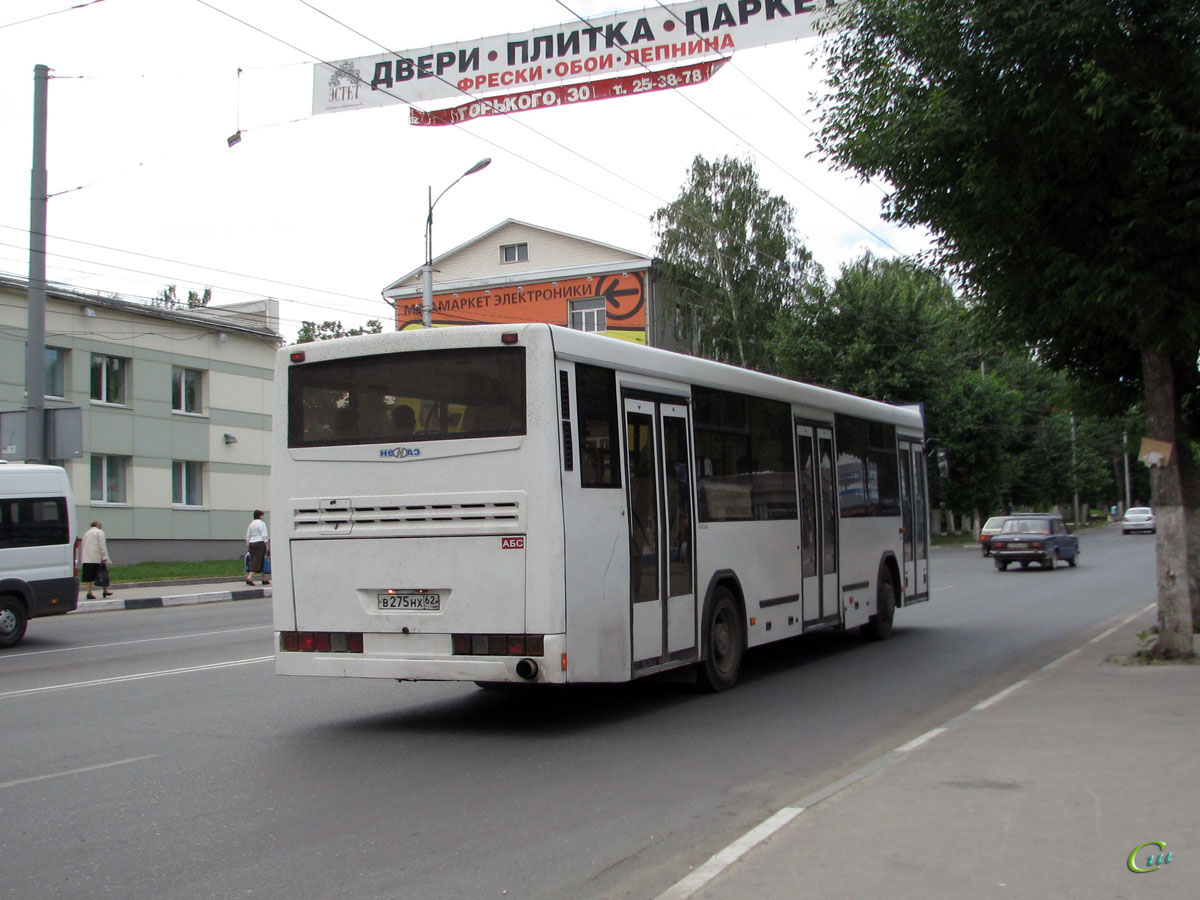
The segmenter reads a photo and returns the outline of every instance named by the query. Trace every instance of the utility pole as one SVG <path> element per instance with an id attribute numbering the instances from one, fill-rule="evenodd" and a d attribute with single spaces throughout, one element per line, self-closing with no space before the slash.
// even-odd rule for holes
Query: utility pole
<path id="1" fill-rule="evenodd" d="M 1076 423 L 1073 411 L 1070 416 L 1072 457 L 1071 461 L 1072 485 L 1074 494 L 1073 511 L 1073 520 L 1077 526 L 1080 521 L 1080 505 L 1078 485 L 1078 479 L 1076 445 Z"/>
<path id="2" fill-rule="evenodd" d="M 1129 509 L 1131 504 L 1130 487 L 1130 475 L 1129 458 L 1127 445 L 1128 441 L 1128 436 L 1127 432 L 1123 432 L 1123 451 L 1124 465 L 1125 487 L 1125 505 L 1123 512 Z"/>
<path id="3" fill-rule="evenodd" d="M 33 155 L 31 178 L 30 245 L 26 361 L 26 461 L 40 462 L 45 460 L 45 319 L 46 297 L 46 243 L 48 199 L 46 161 L 46 146 L 49 67 L 38 63 L 35 68 Z"/>

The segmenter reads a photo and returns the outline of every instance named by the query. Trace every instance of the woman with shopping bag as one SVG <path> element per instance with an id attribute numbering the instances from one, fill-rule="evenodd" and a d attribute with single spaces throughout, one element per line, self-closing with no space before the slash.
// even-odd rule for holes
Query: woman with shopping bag
<path id="1" fill-rule="evenodd" d="M 94 585 L 101 586 L 104 598 L 114 596 L 108 588 L 110 583 L 107 566 L 112 562 L 107 552 L 106 537 L 99 521 L 91 521 L 89 530 L 84 533 L 81 542 L 81 579 L 87 586 L 87 599 L 96 599 L 92 589 Z"/>
<path id="2" fill-rule="evenodd" d="M 247 559 L 246 584 L 254 586 L 253 574 L 261 574 L 261 584 L 270 585 L 269 551 L 270 547 L 267 527 L 263 519 L 264 511 L 255 509 L 253 516 L 246 533 Z"/>

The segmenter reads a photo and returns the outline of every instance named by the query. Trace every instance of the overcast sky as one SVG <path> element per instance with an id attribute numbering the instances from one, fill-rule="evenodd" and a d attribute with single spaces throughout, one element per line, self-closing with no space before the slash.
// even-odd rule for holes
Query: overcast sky
<path id="1" fill-rule="evenodd" d="M 519 32 L 642 6 L 600 0 L 129 0 L 63 0 L 10 0 L 0 4 L 0 119 L 5 161 L 0 173 L 0 272 L 27 276 L 34 65 L 49 65 L 49 279 L 87 289 L 148 298 L 174 283 L 180 295 L 211 286 L 216 304 L 270 296 L 281 301 L 282 331 L 291 340 L 302 320 L 338 319 L 350 327 L 375 317 L 390 322 L 380 289 L 423 262 L 428 187 L 436 194 L 479 159 L 491 156 L 493 165 L 456 185 L 436 206 L 433 233 L 435 257 L 510 217 L 650 255 L 655 251 L 650 215 L 679 194 L 694 156 L 754 158 L 764 187 L 793 204 L 798 234 L 830 274 L 868 249 L 883 257 L 925 249 L 927 236 L 880 220 L 881 189 L 832 171 L 813 156 L 814 99 L 822 80 L 814 38 L 741 51 L 709 83 L 686 89 L 477 120 L 455 127 L 423 128 L 409 125 L 407 105 L 311 115 L 314 58 L 337 60 Z M 243 141 L 230 148 L 226 139 L 240 129 Z"/>

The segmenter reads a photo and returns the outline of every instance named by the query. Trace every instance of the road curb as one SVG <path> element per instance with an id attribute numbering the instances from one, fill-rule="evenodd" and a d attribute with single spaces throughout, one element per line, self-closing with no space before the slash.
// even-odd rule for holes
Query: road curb
<path id="1" fill-rule="evenodd" d="M 80 600 L 75 612 L 81 613 L 170 607 L 206 603 L 225 602 L 272 597 L 271 587 L 240 590 L 184 594 L 167 596 L 118 599 Z"/>

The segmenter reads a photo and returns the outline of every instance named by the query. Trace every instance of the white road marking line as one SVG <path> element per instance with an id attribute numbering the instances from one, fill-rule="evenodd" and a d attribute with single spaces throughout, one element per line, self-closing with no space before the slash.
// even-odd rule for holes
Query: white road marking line
<path id="1" fill-rule="evenodd" d="M 719 874 L 752 848 L 777 832 L 803 812 L 805 807 L 785 807 L 774 814 L 714 855 L 702 865 L 656 898 L 656 900 L 685 900 Z"/>
<path id="2" fill-rule="evenodd" d="M 984 710 L 998 702 L 1021 688 L 1029 683 L 1029 679 L 1022 679 L 999 692 L 991 697 L 984 700 L 974 706 L 973 710 Z"/>
<path id="3" fill-rule="evenodd" d="M 1157 604 L 1150 604 L 1139 611 L 1129 616 L 1123 620 L 1100 634 L 1089 640 L 1088 644 L 1095 644 L 1114 633 L 1118 630 L 1131 622 L 1139 616 L 1149 611 L 1157 608 Z"/>
<path id="4" fill-rule="evenodd" d="M 4 782 L 0 782 L 0 789 L 8 788 L 55 778 L 80 774 L 157 758 L 159 754 L 151 754 L 84 767 Z"/>
<path id="5" fill-rule="evenodd" d="M 1049 671 L 1059 666 L 1074 656 L 1082 652 L 1082 648 L 1076 648 L 1069 651 L 1050 663 L 1047 664 L 1041 668 L 1041 671 Z"/>
<path id="6" fill-rule="evenodd" d="M 159 637 L 89 645 L 84 645 L 13 653 L 0 656 L 0 662 L 43 654 L 81 650 L 117 647 L 151 642 L 221 635 L 256 630 L 271 630 L 274 626 L 268 625 L 248 627 L 216 631 Z"/>
<path id="7" fill-rule="evenodd" d="M 155 671 L 86 681 L 4 692 L 0 692 L 0 699 L 110 684 L 149 678 L 213 670 L 275 660 L 273 655 L 202 665 Z"/>
<path id="8" fill-rule="evenodd" d="M 904 753 L 913 750 L 948 730 L 946 727 L 939 727 L 929 731 L 922 735 L 896 748 L 896 753 Z"/>

